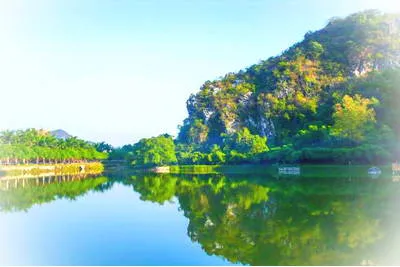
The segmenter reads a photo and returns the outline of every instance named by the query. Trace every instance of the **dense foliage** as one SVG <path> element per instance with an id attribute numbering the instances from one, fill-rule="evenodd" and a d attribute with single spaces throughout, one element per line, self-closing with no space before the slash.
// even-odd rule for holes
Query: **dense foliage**
<path id="1" fill-rule="evenodd" d="M 247 127 L 230 134 L 222 134 L 222 144 L 220 145 L 215 144 L 209 145 L 203 145 L 197 144 L 188 145 L 180 143 L 177 144 L 177 157 L 180 164 L 212 164 L 235 163 L 248 161 L 257 157 L 261 154 L 267 152 L 269 149 L 267 145 L 267 138 L 251 134 Z"/>
<path id="2" fill-rule="evenodd" d="M 197 153 L 212 153 L 210 148 L 220 146 L 226 157 L 219 157 L 221 164 L 227 160 L 232 162 L 265 160 L 300 161 L 332 161 L 385 162 L 400 158 L 399 140 L 400 136 L 400 107 L 397 103 L 400 96 L 400 55 L 400 16 L 371 10 L 340 18 L 331 19 L 327 26 L 319 31 L 307 33 L 302 41 L 294 45 L 280 55 L 263 61 L 237 73 L 230 73 L 219 79 L 205 82 L 198 93 L 191 95 L 187 102 L 188 117 L 181 126 L 177 141 L 181 145 L 178 151 L 178 161 L 181 156 L 184 163 L 188 162 L 186 152 L 192 154 L 192 163 L 208 163 Z M 252 153 L 241 151 L 226 143 L 226 135 L 236 134 L 241 135 L 245 131 L 258 136 L 268 137 L 268 144 L 272 149 L 265 154 L 265 149 Z"/>
<path id="3" fill-rule="evenodd" d="M 176 164 L 177 160 L 175 153 L 175 146 L 172 137 L 167 135 L 159 135 L 161 136 L 150 138 L 146 138 L 142 139 L 132 147 L 132 164 L 136 166 L 144 166 L 148 167 L 160 165 L 165 165 Z"/>
<path id="4" fill-rule="evenodd" d="M 107 158 L 107 154 L 102 152 L 98 152 L 92 144 L 74 137 L 63 139 L 56 138 L 47 131 L 42 130 L 28 129 L 29 130 L 7 131 L 0 132 L 0 162 L 4 164 L 17 163 L 46 163 L 69 162 L 74 162 L 82 160 L 98 160 Z"/>

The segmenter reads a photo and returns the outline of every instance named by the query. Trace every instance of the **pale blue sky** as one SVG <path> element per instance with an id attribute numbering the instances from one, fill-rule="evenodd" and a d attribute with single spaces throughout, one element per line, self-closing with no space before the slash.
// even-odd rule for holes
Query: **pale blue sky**
<path id="1" fill-rule="evenodd" d="M 237 71 L 268 57 L 278 54 L 295 42 L 300 41 L 307 31 L 322 28 L 332 16 L 341 16 L 367 9 L 375 8 L 391 12 L 400 12 L 399 0 L 336 0 L 332 1 L 312 0 L 252 0 L 153 1 L 96 0 L 0 0 L 0 86 L 1 94 L 0 113 L 0 129 L 42 128 L 49 129 L 61 128 L 82 138 L 94 141 L 104 141 L 117 145 L 136 142 L 139 138 L 154 136 L 166 132 L 176 135 L 178 126 L 187 115 L 185 102 L 189 95 L 196 92 L 204 81 L 217 78 L 228 72 Z"/>

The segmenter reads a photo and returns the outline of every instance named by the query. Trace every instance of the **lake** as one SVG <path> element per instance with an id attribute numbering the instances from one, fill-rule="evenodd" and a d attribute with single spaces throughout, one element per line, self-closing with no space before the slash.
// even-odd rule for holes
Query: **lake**
<path id="1" fill-rule="evenodd" d="M 6 180 L 0 178 L 0 265 L 238 265 L 349 265 L 372 264 L 387 265 L 400 264 L 400 181 L 386 170 L 381 176 L 369 176 L 363 167 L 308 167 L 300 173 L 252 172 L 248 170 L 227 174 L 148 174 L 123 171 L 109 171 L 99 176 L 65 176 Z"/>

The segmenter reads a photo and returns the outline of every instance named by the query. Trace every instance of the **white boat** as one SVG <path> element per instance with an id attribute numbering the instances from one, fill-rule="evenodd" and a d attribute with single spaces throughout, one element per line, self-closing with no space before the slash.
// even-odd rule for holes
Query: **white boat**
<path id="1" fill-rule="evenodd" d="M 372 167 L 368 169 L 368 174 L 371 175 L 380 175 L 382 172 L 380 168 L 376 167 Z"/>
<path id="2" fill-rule="evenodd" d="M 300 175 L 300 167 L 280 167 L 278 168 L 278 172 L 279 174 L 292 175 Z"/>

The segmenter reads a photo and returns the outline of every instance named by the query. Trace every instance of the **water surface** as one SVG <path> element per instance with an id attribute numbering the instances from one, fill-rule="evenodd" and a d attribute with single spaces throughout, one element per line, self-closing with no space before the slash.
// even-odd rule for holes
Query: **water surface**
<path id="1" fill-rule="evenodd" d="M 362 170 L 356 175 L 352 172 L 332 177 L 333 170 L 326 170 L 325 180 L 323 170 L 316 168 L 315 175 L 233 174 L 192 175 L 142 174 L 111 172 L 95 177 L 56 177 L 5 182 L 0 179 L 0 233 L 1 265 L 230 265 L 234 264 L 255 265 L 319 265 L 400 264 L 398 249 L 400 245 L 400 184 L 395 178 L 385 174 L 380 177 L 370 177 Z"/>

